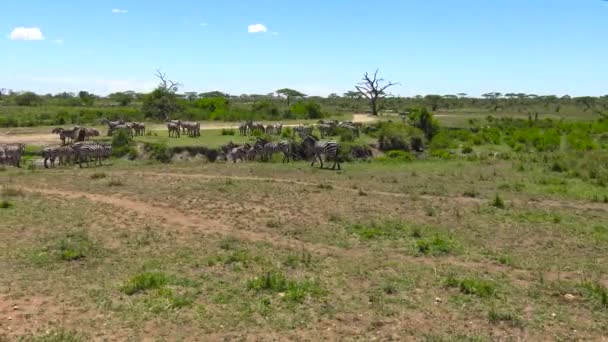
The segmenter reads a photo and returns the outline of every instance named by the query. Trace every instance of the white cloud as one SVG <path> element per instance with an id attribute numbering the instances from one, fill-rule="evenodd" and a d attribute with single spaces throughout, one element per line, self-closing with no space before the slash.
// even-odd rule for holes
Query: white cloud
<path id="1" fill-rule="evenodd" d="M 27 27 L 16 27 L 11 33 L 9 37 L 12 40 L 24 40 L 28 41 L 35 40 L 44 40 L 44 37 L 40 29 L 37 27 L 25 28 Z"/>
<path id="2" fill-rule="evenodd" d="M 265 25 L 261 24 L 253 24 L 248 26 L 248 32 L 251 33 L 264 33 L 268 31 L 267 27 Z"/>
<path id="3" fill-rule="evenodd" d="M 64 39 L 56 39 L 52 41 L 54 44 L 62 45 L 64 41 L 62 40 Z"/>
<path id="4" fill-rule="evenodd" d="M 114 8 L 113 10 L 112 8 L 112 13 L 117 14 L 126 14 L 128 11 L 129 10 L 121 9 Z"/>

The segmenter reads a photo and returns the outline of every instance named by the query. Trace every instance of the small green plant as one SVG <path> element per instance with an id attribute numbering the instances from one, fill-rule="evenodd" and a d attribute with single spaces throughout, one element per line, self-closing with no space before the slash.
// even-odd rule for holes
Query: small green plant
<path id="1" fill-rule="evenodd" d="M 497 295 L 497 288 L 496 284 L 492 281 L 487 280 L 478 278 L 468 278 L 458 279 L 451 274 L 444 282 L 445 287 L 458 288 L 462 294 L 473 295 L 484 298 L 487 297 L 493 297 Z"/>
<path id="2" fill-rule="evenodd" d="M 319 183 L 317 186 L 317 188 L 321 189 L 325 189 L 329 190 L 333 189 L 333 186 L 330 184 Z"/>
<path id="3" fill-rule="evenodd" d="M 90 178 L 94 180 L 98 179 L 102 179 L 106 178 L 107 175 L 103 172 L 96 172 L 91 175 Z"/>
<path id="4" fill-rule="evenodd" d="M 325 295 L 326 291 L 322 288 L 318 282 L 307 280 L 299 281 L 289 280 L 279 271 L 270 271 L 249 281 L 248 286 L 251 289 L 259 292 L 263 291 L 279 293 L 282 293 L 285 300 L 296 303 L 301 303 L 308 297 L 317 297 Z"/>
<path id="5" fill-rule="evenodd" d="M 69 234 L 64 238 L 60 239 L 57 243 L 56 249 L 58 253 L 59 259 L 66 261 L 73 261 L 83 259 L 93 253 L 95 247 L 94 244 L 88 237 L 85 233 L 79 232 Z"/>
<path id="6" fill-rule="evenodd" d="M 417 240 L 415 244 L 417 252 L 424 255 L 443 255 L 451 253 L 454 249 L 454 245 L 451 239 L 445 238 L 436 234 L 435 236 L 429 238 L 425 238 Z"/>
<path id="7" fill-rule="evenodd" d="M 471 146 L 467 145 L 468 146 L 464 146 L 461 151 L 464 154 L 471 154 L 473 152 L 473 148 Z"/>
<path id="8" fill-rule="evenodd" d="M 504 200 L 503 200 L 498 193 L 495 197 L 491 204 L 494 207 L 500 209 L 505 209 L 506 207 Z"/>
<path id="9" fill-rule="evenodd" d="M 8 209 L 13 207 L 13 203 L 6 200 L 1 200 L 0 203 L 0 209 Z"/>
<path id="10" fill-rule="evenodd" d="M 598 282 L 592 281 L 588 281 L 581 283 L 578 287 L 582 295 L 593 302 L 600 307 L 604 309 L 608 309 L 608 290 L 605 286 Z"/>
<path id="11" fill-rule="evenodd" d="M 82 335 L 76 332 L 63 329 L 52 329 L 42 334 L 20 339 L 20 341 L 37 342 L 82 342 L 86 340 Z"/>
<path id="12" fill-rule="evenodd" d="M 222 129 L 221 131 L 221 135 L 224 136 L 234 136 L 236 133 L 234 129 Z"/>
<path id="13" fill-rule="evenodd" d="M 127 295 L 131 295 L 153 289 L 158 289 L 163 287 L 169 283 L 169 278 L 166 274 L 159 272 L 146 272 L 137 275 L 132 278 L 123 285 L 120 290 Z"/>
<path id="14" fill-rule="evenodd" d="M 497 324 L 501 322 L 504 322 L 511 326 L 516 327 L 523 327 L 524 324 L 522 319 L 516 314 L 512 312 L 508 311 L 499 311 L 492 307 L 488 314 L 488 320 L 493 324 Z"/>

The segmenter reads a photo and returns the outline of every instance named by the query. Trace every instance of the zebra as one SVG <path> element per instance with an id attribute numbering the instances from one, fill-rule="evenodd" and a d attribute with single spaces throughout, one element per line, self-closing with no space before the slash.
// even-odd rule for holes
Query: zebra
<path id="1" fill-rule="evenodd" d="M 266 133 L 264 125 L 260 123 L 251 121 L 248 121 L 247 124 L 250 134 L 254 134 L 252 133 L 256 130 L 258 130 L 262 133 Z"/>
<path id="2" fill-rule="evenodd" d="M 71 143 L 78 140 L 81 132 L 81 128 L 80 126 L 76 126 L 69 130 L 61 128 L 56 128 L 52 130 L 53 135 L 54 134 L 59 134 L 60 139 L 64 145 L 67 143 Z"/>
<path id="3" fill-rule="evenodd" d="M 321 138 L 325 138 L 327 136 L 332 136 L 335 130 L 335 126 L 325 123 L 323 123 L 318 126 L 321 136 Z"/>
<path id="4" fill-rule="evenodd" d="M 294 127 L 293 132 L 294 136 L 297 133 L 299 137 L 303 140 L 309 135 L 312 134 L 313 128 L 312 126 L 306 126 L 301 125 Z"/>
<path id="5" fill-rule="evenodd" d="M 2 144 L 0 147 L 0 162 L 13 166 L 20 168 L 21 159 L 25 149 L 25 144 Z"/>
<path id="6" fill-rule="evenodd" d="M 114 126 L 108 131 L 108 135 L 111 136 L 116 132 L 122 130 L 126 132 L 130 137 L 133 137 L 134 136 L 134 132 L 133 127 L 131 124 L 127 123 L 123 124 L 121 124 Z"/>
<path id="7" fill-rule="evenodd" d="M 241 122 L 239 126 L 239 134 L 242 136 L 246 136 L 248 131 L 248 123 L 246 122 Z"/>
<path id="8" fill-rule="evenodd" d="M 49 168 L 48 162 L 50 162 L 50 168 L 54 168 L 56 159 L 59 158 L 59 165 L 69 164 L 70 158 L 74 156 L 75 152 L 71 146 L 53 146 L 51 147 L 47 147 L 43 149 L 41 153 L 44 160 L 44 164 L 45 168 Z"/>
<path id="9" fill-rule="evenodd" d="M 323 160 L 322 156 L 324 155 L 327 159 L 333 159 L 334 163 L 331 170 L 335 170 L 336 164 L 339 170 L 341 170 L 339 159 L 339 154 L 340 146 L 338 142 L 334 141 L 320 141 L 312 135 L 309 135 L 304 139 L 303 144 L 307 150 L 313 152 L 313 158 L 311 164 L 313 167 L 318 158 L 322 168 L 324 167 Z"/>
<path id="10" fill-rule="evenodd" d="M 270 124 L 266 126 L 266 133 L 270 135 L 279 135 L 282 133 L 282 129 L 283 125 L 280 123 L 276 123 L 274 124 Z"/>
<path id="11" fill-rule="evenodd" d="M 113 131 L 115 131 L 115 127 L 120 125 L 124 125 L 125 123 L 125 122 L 121 120 L 115 121 L 111 121 L 106 118 L 102 119 L 101 122 L 108 125 L 108 136 L 111 136 Z"/>
<path id="12" fill-rule="evenodd" d="M 86 160 L 88 166 L 90 159 L 94 160 L 96 164 L 102 165 L 102 160 L 105 155 L 108 155 L 109 150 L 111 154 L 111 146 L 99 144 L 100 143 L 87 143 L 80 142 L 71 145 L 75 152 L 75 158 L 78 162 L 80 168 L 82 168 L 82 161 Z"/>
<path id="13" fill-rule="evenodd" d="M 145 132 L 146 128 L 145 123 L 141 122 L 129 122 L 130 125 L 134 131 L 135 136 L 141 136 L 145 135 Z"/>
<path id="14" fill-rule="evenodd" d="M 352 132 L 352 133 L 355 137 L 359 137 L 360 136 L 359 127 L 356 125 L 352 123 L 348 122 L 341 122 L 338 126 L 339 128 L 348 130 Z"/>
<path id="15" fill-rule="evenodd" d="M 100 134 L 99 130 L 92 128 L 83 128 L 85 132 L 85 139 L 88 140 L 90 139 L 90 137 L 100 136 Z"/>
<path id="16" fill-rule="evenodd" d="M 181 128 L 183 129 L 182 133 L 185 134 L 187 133 L 189 136 L 194 137 L 200 136 L 200 123 L 196 122 L 181 122 Z"/>
<path id="17" fill-rule="evenodd" d="M 173 134 L 173 137 L 178 138 L 180 138 L 180 125 L 176 123 L 172 122 L 168 122 L 167 125 L 169 136 L 170 138 Z"/>
<path id="18" fill-rule="evenodd" d="M 258 138 L 256 142 L 255 147 L 256 151 L 261 151 L 261 161 L 270 161 L 274 153 L 279 152 L 283 153 L 284 157 L 282 162 L 284 163 L 287 161 L 289 164 L 291 153 L 291 146 L 290 141 L 284 140 L 277 142 L 269 142 L 264 139 Z"/>

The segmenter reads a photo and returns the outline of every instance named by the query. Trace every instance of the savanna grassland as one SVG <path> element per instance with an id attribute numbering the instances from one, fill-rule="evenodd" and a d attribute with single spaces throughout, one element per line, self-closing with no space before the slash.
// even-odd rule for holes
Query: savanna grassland
<path id="1" fill-rule="evenodd" d="M 43 169 L 1 169 L 2 203 L 0 211 L 0 339 L 46 341 L 111 340 L 262 340 L 377 339 L 442 341 L 531 340 L 600 340 L 608 334 L 608 262 L 608 195 L 601 167 L 606 161 L 605 150 L 533 152 L 519 142 L 494 148 L 511 151 L 495 155 L 490 144 L 472 145 L 475 153 L 461 154 L 457 136 L 450 138 L 457 146 L 443 146 L 440 135 L 435 149 L 457 150 L 455 155 L 413 161 L 403 155 L 344 164 L 341 173 L 310 168 L 308 163 L 162 163 L 116 159 L 104 167 Z"/>

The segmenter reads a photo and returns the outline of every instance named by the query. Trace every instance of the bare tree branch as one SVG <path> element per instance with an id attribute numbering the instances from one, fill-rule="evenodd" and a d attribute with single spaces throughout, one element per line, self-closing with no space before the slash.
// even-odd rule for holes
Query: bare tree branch
<path id="1" fill-rule="evenodd" d="M 389 81 L 386 85 L 384 78 L 378 78 L 379 69 L 376 69 L 372 76 L 366 72 L 363 77 L 362 81 L 355 85 L 356 90 L 362 95 L 370 101 L 373 116 L 374 115 L 378 115 L 378 105 L 379 101 L 387 96 L 386 90 L 391 87 L 400 84 Z"/>

